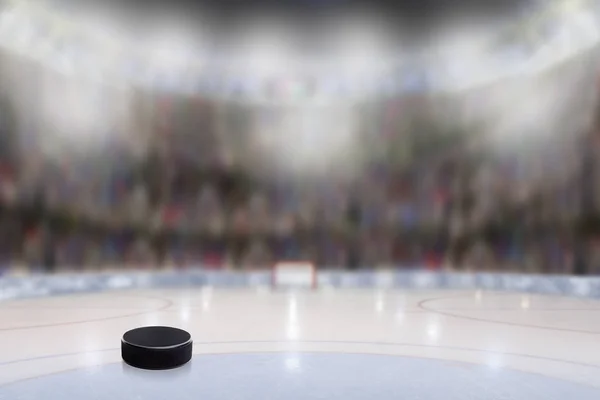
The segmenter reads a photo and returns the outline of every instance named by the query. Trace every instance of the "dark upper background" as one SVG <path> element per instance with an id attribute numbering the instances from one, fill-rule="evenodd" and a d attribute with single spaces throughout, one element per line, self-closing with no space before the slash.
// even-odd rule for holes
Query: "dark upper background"
<path id="1" fill-rule="evenodd" d="M 369 16 L 372 20 L 399 36 L 417 39 L 436 33 L 440 27 L 448 24 L 500 22 L 512 19 L 516 16 L 545 3 L 537 0 L 345 0 L 172 0 L 105 0 L 101 2 L 94 0 L 48 0 L 59 6 L 90 14 L 103 15 L 129 29 L 134 30 L 138 27 L 146 30 L 150 26 L 156 26 L 166 21 L 191 30 L 202 27 L 206 34 L 207 28 L 216 40 L 234 32 L 235 28 L 253 19 L 260 21 L 265 19 L 281 21 L 288 28 L 303 35 L 309 34 L 309 39 L 314 40 L 330 25 L 330 21 L 336 18 Z"/>

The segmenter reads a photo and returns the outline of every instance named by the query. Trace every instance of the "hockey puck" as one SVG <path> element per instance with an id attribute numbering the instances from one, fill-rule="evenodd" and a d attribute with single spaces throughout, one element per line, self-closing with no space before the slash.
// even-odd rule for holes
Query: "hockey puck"
<path id="1" fill-rule="evenodd" d="M 177 328 L 161 326 L 149 326 L 134 329 L 126 332 L 123 336 L 121 342 L 122 357 L 125 362 L 130 365 L 137 368 L 155 370 L 163 370 L 175 368 L 183 365 L 190 361 L 192 356 L 192 339 L 189 333 L 183 330 Z"/>

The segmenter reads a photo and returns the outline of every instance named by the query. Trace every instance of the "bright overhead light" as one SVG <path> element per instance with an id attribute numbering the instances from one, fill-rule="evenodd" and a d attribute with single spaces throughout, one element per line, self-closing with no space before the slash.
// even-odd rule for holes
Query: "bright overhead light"
<path id="1" fill-rule="evenodd" d="M 80 19 L 63 16 L 44 6 L 34 6 L 19 0 L 6 0 L 8 4 L 0 9 L 0 37 L 4 46 L 69 71 L 83 71 L 101 76 L 115 75 L 135 84 L 151 84 L 158 81 L 174 79 L 179 87 L 188 84 L 199 91 L 198 81 L 216 79 L 208 70 L 199 68 L 209 60 L 224 81 L 223 87 L 231 91 L 233 79 L 247 79 L 245 86 L 262 87 L 263 80 L 275 77 L 285 78 L 287 82 L 297 82 L 298 72 L 321 83 L 313 92 L 327 93 L 326 86 L 331 86 L 331 96 L 345 92 L 357 93 L 390 81 L 406 82 L 408 74 L 402 73 L 401 56 L 427 75 L 439 71 L 435 81 L 440 89 L 461 90 L 518 72 L 533 73 L 600 43 L 599 9 L 590 10 L 598 5 L 596 0 L 557 0 L 536 19 L 525 23 L 526 32 L 535 33 L 552 20 L 557 31 L 534 43 L 532 34 L 528 37 L 530 46 L 523 46 L 524 53 L 510 59 L 503 57 L 490 46 L 498 37 L 500 30 L 490 25 L 463 25 L 459 30 L 447 28 L 427 50 L 425 59 L 412 56 L 403 50 L 380 20 L 363 15 L 331 23 L 324 43 L 325 53 L 320 55 L 304 53 L 294 47 L 293 37 L 288 37 L 289 27 L 281 27 L 272 19 L 254 21 L 237 31 L 238 43 L 233 44 L 227 57 L 220 60 L 206 57 L 206 47 L 197 42 L 195 33 L 183 31 L 179 20 L 167 21 L 167 16 L 161 16 L 156 26 L 169 26 L 173 29 L 156 33 L 153 28 L 147 36 L 155 38 L 143 42 L 134 40 L 125 26 L 118 30 L 104 14 L 84 16 Z M 292 97 L 294 90 L 288 90 L 286 96 Z M 131 75 L 122 71 L 135 70 Z M 329 75 L 334 78 L 325 84 Z"/>
<path id="2" fill-rule="evenodd" d="M 148 63 L 149 69 L 160 75 L 172 76 L 187 74 L 194 68 L 200 71 L 199 64 L 205 60 L 205 46 L 191 35 L 175 30 L 164 31 L 153 34 L 150 38 L 137 45 L 133 44 L 134 48 L 141 60 Z"/>
<path id="3" fill-rule="evenodd" d="M 600 19 L 589 11 L 583 10 L 577 10 L 566 16 L 564 22 L 569 28 L 573 30 L 575 37 L 580 46 L 585 47 L 598 43 L 600 39 L 600 29 L 599 27 Z"/>
<path id="4" fill-rule="evenodd" d="M 192 64 L 192 59 L 193 49 L 189 49 L 178 40 L 168 39 L 164 38 L 151 44 L 147 49 L 147 57 L 152 65 L 166 71 L 182 69 Z"/>
<path id="5" fill-rule="evenodd" d="M 257 43 L 246 51 L 248 52 L 242 55 L 244 67 L 248 69 L 248 72 L 262 76 L 276 75 L 288 72 L 293 65 L 287 52 L 283 47 L 273 46 L 269 43 Z"/>
<path id="6" fill-rule="evenodd" d="M 14 26 L 18 24 L 20 19 L 21 15 L 18 10 L 13 7 L 0 11 L 0 30 L 3 32 L 8 32 L 8 29 L 14 28 Z"/>
<path id="7" fill-rule="evenodd" d="M 234 45 L 228 58 L 233 65 L 226 66 L 237 72 L 246 73 L 251 76 L 268 77 L 275 75 L 288 74 L 293 73 L 300 63 L 298 55 L 290 50 L 291 42 L 283 30 L 274 25 L 265 23 L 264 25 L 248 27 L 241 32 L 241 40 Z"/>
<path id="8" fill-rule="evenodd" d="M 351 79 L 358 77 L 376 76 L 389 71 L 394 63 L 398 61 L 399 44 L 392 41 L 388 33 L 380 25 L 366 21 L 345 21 L 332 29 L 331 57 L 328 62 L 335 65 L 339 73 Z"/>

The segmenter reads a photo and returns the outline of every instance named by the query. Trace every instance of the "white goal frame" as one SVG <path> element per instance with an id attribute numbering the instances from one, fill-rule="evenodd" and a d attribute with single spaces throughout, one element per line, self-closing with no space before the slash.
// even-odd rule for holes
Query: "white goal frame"
<path id="1" fill-rule="evenodd" d="M 285 262 L 279 262 L 274 264 L 272 270 L 272 285 L 274 289 L 285 288 L 317 289 L 317 274 L 315 265 L 313 263 L 304 261 L 287 261 Z"/>

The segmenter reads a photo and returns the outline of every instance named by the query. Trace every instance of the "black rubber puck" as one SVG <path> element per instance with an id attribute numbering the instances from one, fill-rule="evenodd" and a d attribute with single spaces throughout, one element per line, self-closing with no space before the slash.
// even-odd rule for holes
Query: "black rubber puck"
<path id="1" fill-rule="evenodd" d="M 150 326 L 133 329 L 125 333 L 121 341 L 122 357 L 126 363 L 136 368 L 156 370 L 162 370 L 175 368 L 183 365 L 190 361 L 192 356 L 192 339 L 190 334 L 183 330 L 176 328 L 161 326 Z"/>

